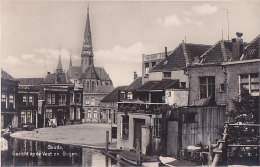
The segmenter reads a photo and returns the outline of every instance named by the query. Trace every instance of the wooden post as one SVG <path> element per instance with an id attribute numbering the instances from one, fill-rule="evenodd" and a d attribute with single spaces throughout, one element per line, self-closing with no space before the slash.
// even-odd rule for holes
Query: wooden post
<path id="1" fill-rule="evenodd" d="M 140 145 L 140 141 L 141 140 L 137 139 L 137 145 L 136 150 L 136 154 L 137 158 L 136 156 L 137 162 L 137 166 L 140 166 L 141 164 L 141 156 Z"/>
<path id="2" fill-rule="evenodd" d="M 181 108 L 179 108 L 177 109 L 178 123 L 178 133 L 177 148 L 177 159 L 181 159 L 182 142 L 182 112 Z"/>
<path id="3" fill-rule="evenodd" d="M 109 141 L 109 131 L 106 131 L 106 153 L 108 151 Z"/>
<path id="4" fill-rule="evenodd" d="M 208 145 L 209 149 L 208 160 L 208 166 L 211 166 L 212 162 L 212 152 L 213 154 L 212 145 L 210 144 Z"/>

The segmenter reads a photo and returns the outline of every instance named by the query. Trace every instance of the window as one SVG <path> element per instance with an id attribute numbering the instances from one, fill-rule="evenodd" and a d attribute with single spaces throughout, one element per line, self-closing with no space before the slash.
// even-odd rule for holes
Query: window
<path id="1" fill-rule="evenodd" d="M 87 90 L 89 90 L 89 81 L 87 81 Z"/>
<path id="2" fill-rule="evenodd" d="M 180 82 L 180 87 L 181 89 L 185 89 L 186 87 L 186 82 Z"/>
<path id="3" fill-rule="evenodd" d="M 46 118 L 50 118 L 51 120 L 52 116 L 52 109 L 46 109 Z"/>
<path id="4" fill-rule="evenodd" d="M 91 98 L 91 105 L 95 105 L 95 100 L 93 96 Z"/>
<path id="5" fill-rule="evenodd" d="M 96 86 L 96 85 L 95 81 L 92 81 L 92 89 L 95 90 Z"/>
<path id="6" fill-rule="evenodd" d="M 149 63 L 145 63 L 145 76 L 148 76 L 149 70 Z"/>
<path id="7" fill-rule="evenodd" d="M 79 93 L 77 93 L 75 97 L 75 103 L 80 103 L 81 101 L 81 94 Z"/>
<path id="8" fill-rule="evenodd" d="M 32 111 L 30 110 L 25 113 L 27 113 L 26 116 L 26 120 L 27 122 L 25 123 L 32 123 Z"/>
<path id="9" fill-rule="evenodd" d="M 120 93 L 120 100 L 126 99 L 125 98 L 125 93 L 126 92 L 122 91 Z"/>
<path id="10" fill-rule="evenodd" d="M 66 94 L 59 94 L 59 101 L 58 99 L 59 103 L 60 104 L 66 104 Z"/>
<path id="11" fill-rule="evenodd" d="M 80 120 L 80 108 L 77 108 L 76 113 L 76 119 L 79 120 Z"/>
<path id="12" fill-rule="evenodd" d="M 26 116 L 25 112 L 27 111 L 23 110 L 21 112 L 21 123 L 26 123 Z"/>
<path id="13" fill-rule="evenodd" d="M 70 120 L 74 120 L 74 109 L 73 107 L 70 111 Z"/>
<path id="14" fill-rule="evenodd" d="M 55 94 L 52 94 L 51 99 L 51 104 L 55 104 Z"/>
<path id="15" fill-rule="evenodd" d="M 31 106 L 35 105 L 34 104 L 34 98 L 31 94 L 29 97 L 29 103 L 27 103 Z"/>
<path id="16" fill-rule="evenodd" d="M 127 116 L 122 116 L 122 138 L 124 139 L 128 139 L 129 133 L 129 116 L 125 115 Z"/>
<path id="17" fill-rule="evenodd" d="M 74 103 L 73 98 L 73 93 L 71 93 L 70 96 L 70 103 Z"/>
<path id="18" fill-rule="evenodd" d="M 6 108 L 6 94 L 2 94 L 1 97 L 1 104 L 2 108 Z"/>
<path id="19" fill-rule="evenodd" d="M 90 100 L 89 99 L 91 98 L 87 97 L 86 98 L 86 105 L 89 105 L 90 104 Z"/>
<path id="20" fill-rule="evenodd" d="M 187 113 L 183 114 L 182 118 L 182 122 L 189 123 L 195 123 L 195 117 L 196 113 Z"/>
<path id="21" fill-rule="evenodd" d="M 51 94 L 48 93 L 47 96 L 47 104 L 51 104 Z"/>
<path id="22" fill-rule="evenodd" d="M 152 66 L 153 68 L 156 64 L 156 62 L 152 62 Z"/>
<path id="23" fill-rule="evenodd" d="M 92 118 L 92 114 L 91 109 L 88 109 L 88 118 Z"/>
<path id="24" fill-rule="evenodd" d="M 240 75 L 240 91 L 239 89 L 240 93 L 242 88 L 243 88 L 247 89 L 252 96 L 259 96 L 259 75 L 256 73 L 252 74 L 244 74 Z"/>
<path id="25" fill-rule="evenodd" d="M 163 72 L 163 78 L 171 78 L 171 72 Z"/>
<path id="26" fill-rule="evenodd" d="M 219 92 L 224 92 L 225 90 L 225 88 L 224 83 L 222 84 L 220 84 L 219 88 Z"/>
<path id="27" fill-rule="evenodd" d="M 22 98 L 23 105 L 27 105 L 27 96 L 25 95 L 23 95 L 23 100 Z"/>
<path id="28" fill-rule="evenodd" d="M 154 122 L 153 127 L 153 136 L 156 137 L 161 137 L 161 129 L 162 131 L 161 126 L 161 120 L 163 119 L 159 118 L 155 118 L 152 120 L 154 120 L 153 124 Z"/>
<path id="29" fill-rule="evenodd" d="M 14 95 L 9 95 L 9 108 L 13 109 L 14 107 Z"/>
<path id="30" fill-rule="evenodd" d="M 210 97 L 210 96 L 215 97 L 215 77 L 200 77 L 200 99 Z"/>
<path id="31" fill-rule="evenodd" d="M 97 111 L 98 110 L 94 109 L 93 116 L 93 118 L 97 119 Z"/>
<path id="32" fill-rule="evenodd" d="M 128 92 L 127 95 L 127 99 L 133 99 L 133 95 L 132 92 Z"/>

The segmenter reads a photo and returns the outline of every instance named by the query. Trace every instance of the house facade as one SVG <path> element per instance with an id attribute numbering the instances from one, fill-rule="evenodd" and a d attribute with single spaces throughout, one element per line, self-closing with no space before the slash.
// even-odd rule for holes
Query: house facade
<path id="1" fill-rule="evenodd" d="M 17 81 L 10 75 L 5 71 L 2 68 L 1 70 L 1 128 L 4 129 L 8 127 L 8 125 L 11 125 L 16 128 L 17 126 L 18 128 L 18 114 L 17 109 L 18 81 Z"/>
<path id="2" fill-rule="evenodd" d="M 214 45 L 211 49 L 201 56 L 201 60 L 200 63 L 195 64 L 188 69 L 189 77 L 191 85 L 189 95 L 189 105 L 193 105 L 197 101 L 204 98 L 213 97 L 217 105 L 225 105 L 228 111 L 229 110 L 233 109 L 233 100 L 239 96 L 242 87 L 248 89 L 252 96 L 259 96 L 259 44 L 259 36 L 248 44 L 243 43 L 239 44 L 242 40 L 241 37 L 238 37 L 232 41 L 221 41 Z M 236 47 L 240 45 L 240 48 Z"/>
<path id="3" fill-rule="evenodd" d="M 90 26 L 89 8 L 88 10 L 85 29 L 84 38 L 81 56 L 81 66 L 72 66 L 72 61 L 70 61 L 69 68 L 67 74 L 72 82 L 78 82 L 82 84 L 84 89 L 83 98 L 83 107 L 84 113 L 83 118 L 83 122 L 103 122 L 102 111 L 100 105 L 100 100 L 102 99 L 109 93 L 114 89 L 112 81 L 107 73 L 103 67 L 98 67 L 94 66 L 94 58 L 92 42 L 92 36 Z"/>
<path id="4" fill-rule="evenodd" d="M 17 108 L 18 106 L 19 122 L 19 126 L 23 128 L 23 125 L 33 125 L 35 128 L 42 127 L 41 125 L 43 122 L 42 118 L 39 112 L 38 111 L 38 102 L 40 95 L 41 85 L 43 81 L 43 78 L 18 78 L 19 83 L 18 92 L 18 103 Z"/>

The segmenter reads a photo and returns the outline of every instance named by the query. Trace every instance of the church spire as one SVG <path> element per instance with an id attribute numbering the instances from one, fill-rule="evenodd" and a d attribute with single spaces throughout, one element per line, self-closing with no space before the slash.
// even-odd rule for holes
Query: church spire
<path id="1" fill-rule="evenodd" d="M 81 60 L 81 65 L 83 72 L 84 72 L 86 68 L 90 65 L 93 65 L 93 56 L 92 39 L 90 25 L 89 8 L 89 6 L 88 5 L 87 12 L 87 16 L 84 35 L 84 40 L 82 49 Z"/>
<path id="2" fill-rule="evenodd" d="M 61 59 L 60 48 L 59 49 L 59 58 L 58 63 L 56 69 L 57 74 L 58 73 L 62 73 L 63 71 Z"/>

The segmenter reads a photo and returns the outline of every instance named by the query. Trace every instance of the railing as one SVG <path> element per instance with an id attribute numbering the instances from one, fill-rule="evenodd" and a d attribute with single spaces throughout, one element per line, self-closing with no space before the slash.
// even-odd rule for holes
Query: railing
<path id="1" fill-rule="evenodd" d="M 138 113 L 156 113 L 160 112 L 161 107 L 166 104 L 164 103 L 131 103 L 123 102 L 119 102 L 118 104 L 118 108 L 119 112 L 123 112 Z"/>
<path id="2" fill-rule="evenodd" d="M 218 147 L 213 151 L 215 154 L 214 159 L 211 166 L 215 167 L 216 165 L 217 167 L 220 161 L 221 156 L 224 156 L 221 154 L 225 153 L 226 154 L 228 147 L 260 147 L 260 145 L 247 145 L 233 144 L 229 144 L 227 143 L 228 127 L 231 126 L 247 126 L 260 127 L 260 124 L 233 124 L 225 123 L 223 137 L 223 139 L 220 139 L 217 144 Z"/>

